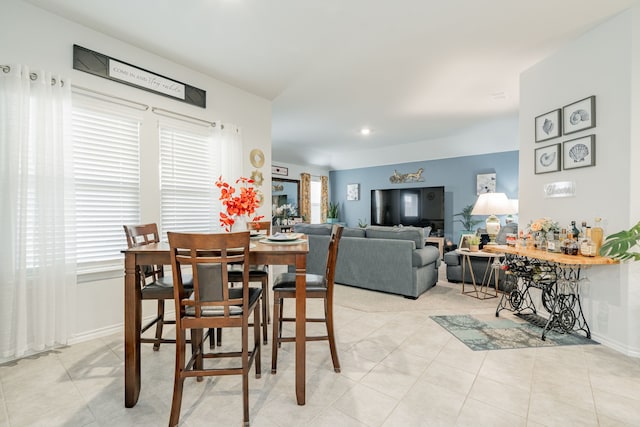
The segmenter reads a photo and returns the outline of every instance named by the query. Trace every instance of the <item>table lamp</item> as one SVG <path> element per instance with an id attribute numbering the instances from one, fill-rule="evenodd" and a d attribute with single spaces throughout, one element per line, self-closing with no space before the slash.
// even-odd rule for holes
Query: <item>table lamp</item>
<path id="1" fill-rule="evenodd" d="M 490 239 L 489 245 L 496 244 L 495 239 L 501 228 L 500 219 L 495 215 L 503 215 L 516 213 L 505 193 L 484 193 L 479 195 L 471 213 L 473 215 L 490 215 L 486 220 L 486 229 Z"/>

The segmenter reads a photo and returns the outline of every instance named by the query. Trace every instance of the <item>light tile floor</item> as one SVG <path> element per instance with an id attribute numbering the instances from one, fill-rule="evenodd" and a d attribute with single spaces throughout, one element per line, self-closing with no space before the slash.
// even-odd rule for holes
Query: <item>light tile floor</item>
<path id="1" fill-rule="evenodd" d="M 497 303 L 496 299 L 483 301 L 460 295 L 459 286 L 442 281 L 417 300 L 341 286 L 336 289 L 336 309 L 338 344 L 342 367 L 340 375 L 333 372 L 327 342 L 308 343 L 307 405 L 296 406 L 294 392 L 293 344 L 284 344 L 279 354 L 279 369 L 276 375 L 270 375 L 270 346 L 263 347 L 261 379 L 250 379 L 251 426 L 283 427 L 300 426 L 634 426 L 640 425 L 640 360 L 627 357 L 601 345 L 522 349 L 479 352 L 472 351 L 431 320 L 429 315 L 464 314 L 492 315 Z M 153 352 L 151 345 L 142 345 L 142 389 L 138 403 L 134 408 L 126 409 L 123 404 L 123 339 L 121 333 L 93 340 L 0 366 L 0 426 L 167 426 L 171 402 L 174 358 L 174 346 L 162 345 L 160 352 Z M 182 426 L 240 426 L 242 405 L 240 376 L 186 381 L 181 416 Z M 231 346 L 236 340 L 233 332 L 224 331 L 223 344 Z M 321 307 L 310 304 L 310 311 Z"/>

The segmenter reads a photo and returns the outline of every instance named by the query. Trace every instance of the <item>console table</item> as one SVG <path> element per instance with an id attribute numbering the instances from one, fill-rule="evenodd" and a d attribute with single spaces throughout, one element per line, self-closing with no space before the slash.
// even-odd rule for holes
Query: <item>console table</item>
<path id="1" fill-rule="evenodd" d="M 519 314 L 530 314 L 532 321 L 543 328 L 541 339 L 545 340 L 546 333 L 553 328 L 562 332 L 581 331 L 590 339 L 591 334 L 582 309 L 579 290 L 580 277 L 581 269 L 594 265 L 616 264 L 618 261 L 605 257 L 588 257 L 567 255 L 529 248 L 498 245 L 485 245 L 484 250 L 488 252 L 504 253 L 506 258 L 504 263 L 508 279 L 512 279 L 516 282 L 512 289 L 503 293 L 496 311 L 496 318 L 504 308 Z M 542 304 L 549 314 L 547 319 L 537 315 L 537 311 L 530 294 L 530 288 L 536 288 L 541 290 Z"/>

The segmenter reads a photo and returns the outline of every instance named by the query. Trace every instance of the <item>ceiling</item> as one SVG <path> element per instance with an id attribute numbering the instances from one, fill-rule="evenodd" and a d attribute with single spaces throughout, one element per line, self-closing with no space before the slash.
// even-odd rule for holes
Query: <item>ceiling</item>
<path id="1" fill-rule="evenodd" d="M 281 162 L 331 167 L 332 160 L 355 151 L 442 138 L 486 120 L 517 113 L 519 74 L 570 40 L 633 4 L 638 0 L 393 0 L 190 0 L 186 1 L 170 0 L 24 0 L 39 7 L 273 101 L 272 134 L 272 160 Z M 358 133 L 364 125 L 372 130 L 366 138 Z"/>

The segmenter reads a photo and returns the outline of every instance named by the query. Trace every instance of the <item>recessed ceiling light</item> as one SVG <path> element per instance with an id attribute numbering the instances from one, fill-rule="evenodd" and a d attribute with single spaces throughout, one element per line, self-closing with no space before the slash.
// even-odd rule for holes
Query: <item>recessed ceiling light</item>
<path id="1" fill-rule="evenodd" d="M 360 132 L 363 135 L 369 135 L 371 132 L 372 131 L 368 128 L 365 127 L 361 129 Z"/>

